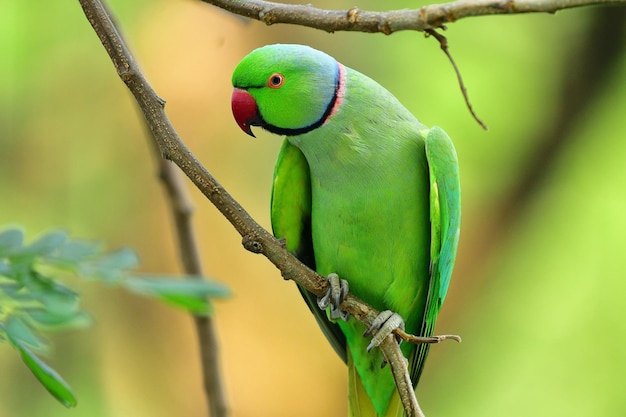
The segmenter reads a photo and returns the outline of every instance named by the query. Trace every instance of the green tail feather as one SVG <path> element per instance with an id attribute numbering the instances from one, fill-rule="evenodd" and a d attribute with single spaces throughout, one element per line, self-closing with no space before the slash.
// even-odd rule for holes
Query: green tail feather
<path id="1" fill-rule="evenodd" d="M 349 400 L 348 407 L 348 417 L 404 417 L 405 415 L 402 403 L 396 389 L 389 403 L 387 410 L 382 414 L 377 413 L 371 400 L 365 391 L 355 367 L 350 354 L 348 350 L 348 396 Z"/>

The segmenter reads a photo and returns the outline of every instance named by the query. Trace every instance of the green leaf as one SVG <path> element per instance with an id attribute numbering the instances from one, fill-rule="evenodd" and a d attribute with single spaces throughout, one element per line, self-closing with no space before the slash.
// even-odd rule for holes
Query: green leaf
<path id="1" fill-rule="evenodd" d="M 41 338 L 31 326 L 25 321 L 22 318 L 15 315 L 11 315 L 3 321 L 3 326 L 9 340 L 14 344 L 21 343 L 19 344 L 27 345 L 39 351 L 45 351 L 47 348 L 47 344 L 45 340 Z"/>
<path id="2" fill-rule="evenodd" d="M 76 406 L 77 401 L 70 387 L 59 374 L 38 357 L 24 344 L 18 340 L 11 340 L 20 353 L 23 360 L 34 375 L 55 398 L 65 406 L 69 408 Z"/>
<path id="3" fill-rule="evenodd" d="M 101 244 L 94 242 L 76 240 L 72 241 L 68 241 L 46 257 L 47 260 L 68 265 L 76 265 L 82 262 L 84 262 L 98 255 L 101 251 Z"/>
<path id="4" fill-rule="evenodd" d="M 11 269 L 8 263 L 2 259 L 0 259 L 0 275 L 6 275 L 10 273 Z"/>
<path id="5" fill-rule="evenodd" d="M 123 248 L 114 252 L 104 255 L 100 258 L 80 268 L 80 274 L 85 277 L 93 277 L 101 279 L 106 282 L 113 283 L 120 283 L 121 280 L 126 277 L 126 270 L 137 267 L 139 263 L 138 258 L 135 252 L 128 248 Z"/>
<path id="6" fill-rule="evenodd" d="M 159 279 L 144 277 L 140 278 L 135 277 L 124 280 L 123 285 L 130 290 L 139 294 L 153 297 L 189 311 L 196 314 L 209 314 L 211 311 L 211 306 L 208 298 L 224 298 L 230 296 L 230 290 L 225 285 L 212 281 L 203 280 L 198 277 L 194 278 L 187 277 L 184 279 Z"/>
<path id="7" fill-rule="evenodd" d="M 44 256 L 57 249 L 67 241 L 68 237 L 66 232 L 58 230 L 45 234 L 32 243 L 12 253 L 11 256 Z"/>
<path id="8" fill-rule="evenodd" d="M 29 301 L 33 301 L 31 295 L 24 292 L 22 285 L 17 283 L 13 280 L 4 279 L 0 279 L 0 296 L 2 296 L 2 299 L 0 303 L 0 311 L 5 305 L 10 304 L 16 303 L 20 305 L 25 304 Z"/>
<path id="9" fill-rule="evenodd" d="M 64 286 L 55 282 L 43 282 L 43 284 L 38 286 L 38 288 L 32 288 L 32 297 L 42 303 L 49 312 L 56 314 L 68 314 L 73 313 L 79 310 L 80 297 L 75 292 Z"/>
<path id="10" fill-rule="evenodd" d="M 13 251 L 17 250 L 22 246 L 24 238 L 24 234 L 22 230 L 16 229 L 8 229 L 0 233 L 0 256 L 6 256 Z"/>
<path id="11" fill-rule="evenodd" d="M 93 321 L 91 316 L 87 313 L 80 311 L 69 311 L 64 313 L 54 312 L 54 313 L 42 308 L 34 308 L 23 311 L 34 321 L 35 325 L 47 327 L 48 328 L 84 328 L 90 325 Z"/>
<path id="12" fill-rule="evenodd" d="M 122 270 L 136 268 L 139 264 L 139 260 L 136 254 L 132 249 L 128 248 L 123 248 L 108 254 L 103 257 L 99 263 L 100 265 L 109 269 L 115 269 Z"/>

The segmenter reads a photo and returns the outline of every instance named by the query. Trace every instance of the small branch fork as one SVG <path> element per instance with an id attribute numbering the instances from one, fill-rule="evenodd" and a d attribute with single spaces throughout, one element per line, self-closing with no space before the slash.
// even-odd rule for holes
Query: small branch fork
<path id="1" fill-rule="evenodd" d="M 249 215 L 211 175 L 199 162 L 179 138 L 164 111 L 164 101 L 158 97 L 144 77 L 119 33 L 109 13 L 101 0 L 79 0 L 86 17 L 101 41 L 122 80 L 133 94 L 145 118 L 155 144 L 162 157 L 175 163 L 230 222 L 240 234 L 245 248 L 255 253 L 262 253 L 280 270 L 283 277 L 294 281 L 319 297 L 323 296 L 329 287 L 326 279 L 308 268 L 286 250 L 283 242 L 279 241 L 252 219 Z M 381 345 L 381 349 L 391 367 L 397 386 L 408 416 L 423 416 L 418 406 L 406 366 L 405 360 L 397 346 L 393 335 L 389 335 Z M 353 295 L 349 293 L 340 307 L 351 314 L 368 327 L 379 312 Z M 192 261 L 188 264 L 190 268 L 200 267 Z M 429 340 L 430 344 L 440 340 Z"/>
<path id="2" fill-rule="evenodd" d="M 467 107 L 473 117 L 476 121 L 484 130 L 488 129 L 485 123 L 478 117 L 473 108 L 469 100 L 469 97 L 465 86 L 459 69 L 448 48 L 448 42 L 446 37 L 438 32 L 434 29 L 426 29 L 425 32 L 427 36 L 431 36 L 435 38 L 440 44 L 442 50 L 448 58 L 454 70 L 463 96 Z M 445 30 L 445 25 L 441 28 Z"/>

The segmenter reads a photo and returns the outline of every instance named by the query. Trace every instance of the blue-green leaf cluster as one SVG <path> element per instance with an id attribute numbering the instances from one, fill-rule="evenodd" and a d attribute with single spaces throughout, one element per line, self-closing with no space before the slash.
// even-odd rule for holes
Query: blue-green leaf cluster
<path id="1" fill-rule="evenodd" d="M 76 406 L 76 399 L 69 385 L 36 354 L 47 353 L 49 344 L 44 335 L 45 331 L 82 327 L 90 324 L 90 316 L 80 308 L 79 295 L 59 280 L 71 276 L 99 281 L 123 287 L 132 292 L 154 298 L 196 314 L 209 314 L 211 310 L 209 298 L 229 296 L 228 288 L 221 284 L 196 277 L 171 279 L 160 277 L 132 276 L 130 271 L 139 265 L 135 251 L 125 248 L 107 253 L 101 243 L 72 239 L 63 231 L 52 231 L 27 244 L 22 229 L 10 228 L 0 232 L 0 342 L 7 342 L 19 352 L 22 359 L 34 375 L 54 397 L 67 407 Z"/>

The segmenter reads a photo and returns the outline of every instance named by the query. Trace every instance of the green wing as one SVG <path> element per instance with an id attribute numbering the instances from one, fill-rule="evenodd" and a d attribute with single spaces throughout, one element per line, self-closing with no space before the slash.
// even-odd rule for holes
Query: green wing
<path id="1" fill-rule="evenodd" d="M 425 336 L 432 336 L 437 316 L 446 295 L 452 273 L 458 243 L 460 227 L 460 188 L 458 164 L 456 153 L 451 140 L 441 128 L 434 127 L 428 131 L 425 140 L 426 154 L 429 168 L 430 196 L 431 237 L 430 264 L 430 277 L 429 290 L 420 335 Z M 411 362 L 411 377 L 414 384 L 419 380 L 430 344 L 420 344 L 415 352 L 415 356 Z"/>
<path id="2" fill-rule="evenodd" d="M 286 242 L 286 248 L 311 269 L 315 270 L 315 264 L 311 233 L 311 183 L 309 166 L 304 156 L 298 148 L 292 145 L 285 139 L 279 154 L 274 174 L 271 207 L 271 221 L 274 235 L 278 238 L 284 238 Z M 302 295 L 323 332 L 337 353 L 343 361 L 347 362 L 345 337 L 337 324 L 329 321 L 325 311 L 318 308 L 315 295 L 298 286 Z"/>

